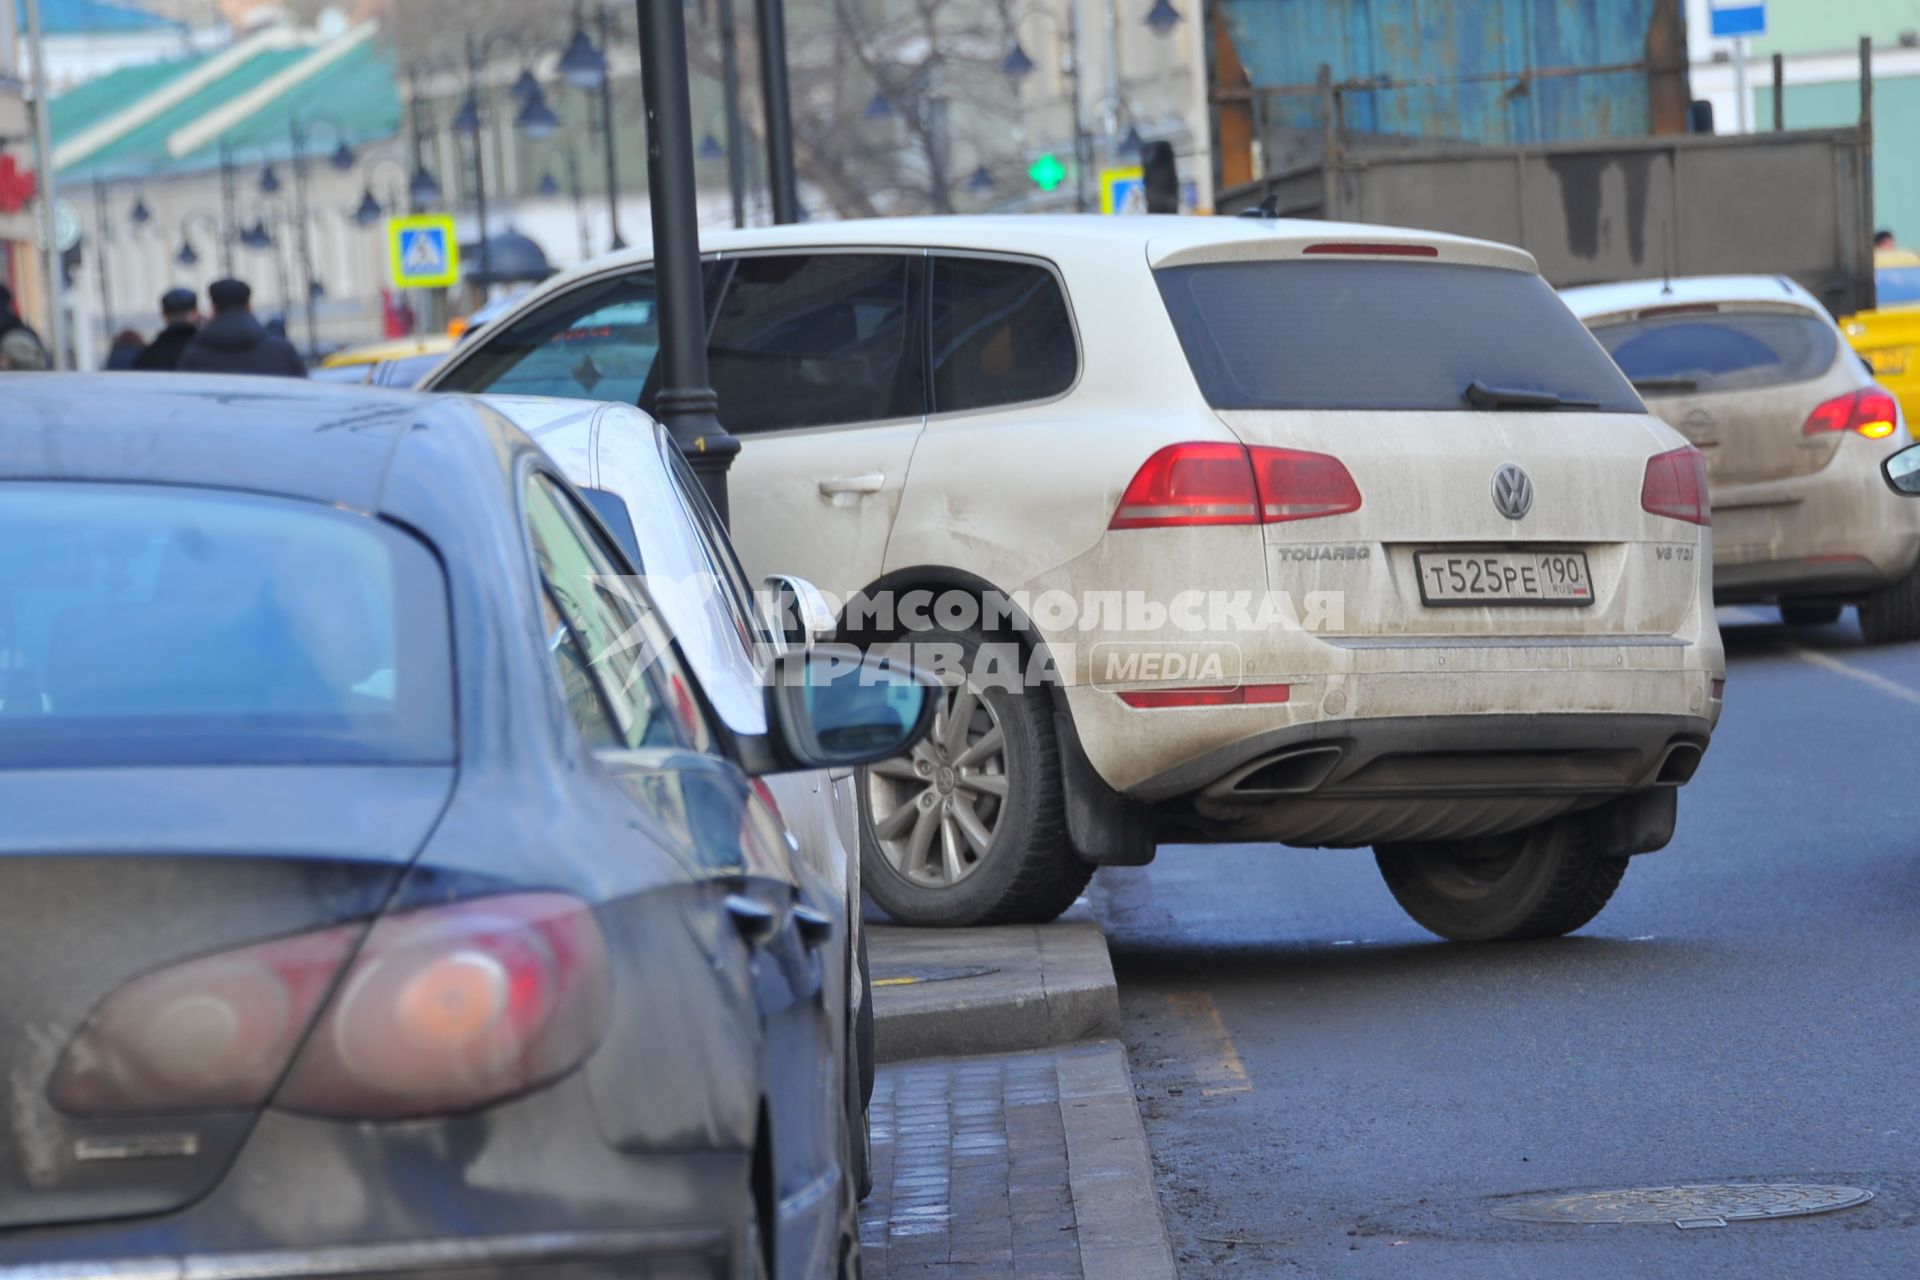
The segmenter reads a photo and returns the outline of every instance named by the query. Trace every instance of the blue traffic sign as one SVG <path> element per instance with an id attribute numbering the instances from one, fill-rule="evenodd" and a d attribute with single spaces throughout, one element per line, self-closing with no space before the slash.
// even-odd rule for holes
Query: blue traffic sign
<path id="1" fill-rule="evenodd" d="M 1710 30 L 1713 37 L 1728 38 L 1763 35 L 1766 29 L 1764 0 L 1719 0 L 1710 7 Z"/>

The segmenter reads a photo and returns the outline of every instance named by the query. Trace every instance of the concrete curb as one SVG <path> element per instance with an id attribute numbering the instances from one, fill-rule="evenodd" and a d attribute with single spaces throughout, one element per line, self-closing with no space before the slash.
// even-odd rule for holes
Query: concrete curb
<path id="1" fill-rule="evenodd" d="M 1101 1280 L 1175 1280 L 1176 1270 L 1159 1200 L 1149 1151 L 1124 1048 L 1116 1040 L 1065 1050 L 1058 1059 L 1060 1102 L 1068 1151 L 1069 1175 L 1083 1275 Z"/>
<path id="2" fill-rule="evenodd" d="M 1083 905 L 1054 924 L 986 927 L 966 930 L 931 930 L 872 925 L 868 926 L 877 1061 L 1015 1052 L 1118 1037 L 1120 1029 L 1117 989 L 1103 933 Z"/>

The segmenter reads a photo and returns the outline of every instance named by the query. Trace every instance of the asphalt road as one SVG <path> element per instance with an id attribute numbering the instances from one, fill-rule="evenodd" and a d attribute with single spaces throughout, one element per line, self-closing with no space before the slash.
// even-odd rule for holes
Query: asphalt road
<path id="1" fill-rule="evenodd" d="M 1303 852 L 1253 846 L 1167 849 L 1151 868 L 1101 872 L 1094 901 L 1110 932 L 1133 1068 L 1182 1277 L 1920 1276 L 1920 645 L 1867 649 L 1849 613 L 1834 627 L 1797 631 L 1759 622 L 1761 611 L 1722 615 L 1730 656 L 1727 710 L 1704 765 L 1681 797 L 1679 831 L 1667 850 L 1636 860 L 1609 909 L 1574 938 L 1468 947 L 1436 941 L 1400 914 L 1365 852 Z M 1735 1181 L 1840 1184 L 1872 1189 L 1874 1202 L 1834 1214 L 1710 1227 L 1525 1225 L 1495 1219 L 1488 1210 L 1511 1196 Z"/>

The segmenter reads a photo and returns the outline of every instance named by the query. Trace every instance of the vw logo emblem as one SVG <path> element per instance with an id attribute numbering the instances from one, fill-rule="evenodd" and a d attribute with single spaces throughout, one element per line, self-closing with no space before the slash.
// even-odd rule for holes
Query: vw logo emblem
<path id="1" fill-rule="evenodd" d="M 1520 521 L 1530 512 L 1534 497 L 1533 485 L 1525 471 L 1515 464 L 1508 463 L 1499 467 L 1494 474 L 1492 482 L 1492 497 L 1497 510 L 1510 521 Z"/>

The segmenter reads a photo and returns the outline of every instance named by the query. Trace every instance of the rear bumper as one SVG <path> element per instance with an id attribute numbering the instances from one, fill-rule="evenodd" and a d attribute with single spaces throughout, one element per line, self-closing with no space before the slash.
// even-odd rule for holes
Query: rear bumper
<path id="1" fill-rule="evenodd" d="M 1726 674 L 1717 632 L 1709 645 L 1665 637 L 1547 638 L 1496 646 L 1483 639 L 1342 640 L 1347 671 L 1289 678 L 1289 701 L 1280 705 L 1132 709 L 1110 690 L 1083 684 L 1066 690 L 1076 730 L 1094 768 L 1112 788 L 1140 802 L 1157 803 L 1204 790 L 1242 765 L 1292 744 L 1344 741 L 1343 760 L 1416 751 L 1614 750 L 1633 724 L 1685 726 L 1674 732 L 1709 734 L 1721 710 L 1711 687 Z M 1614 791 L 1634 788 L 1641 778 L 1624 765 Z M 1343 764 L 1308 791 L 1352 774 Z M 1454 794 L 1451 784 L 1435 783 L 1436 793 Z M 1660 729 L 1644 735 L 1665 745 Z"/>
<path id="2" fill-rule="evenodd" d="M 1908 574 L 1920 558 L 1920 504 L 1889 492 L 1879 467 L 1887 454 L 1908 442 L 1903 438 L 1883 442 L 1847 439 L 1827 467 L 1812 475 L 1719 488 L 1714 493 L 1714 595 L 1717 603 L 1742 603 L 1784 598 L 1827 597 L 1854 598 L 1886 586 Z"/>
<path id="3" fill-rule="evenodd" d="M 648 1275 L 664 1280 L 684 1280 L 722 1275 L 726 1228 L 718 1226 L 587 1232 L 563 1232 L 348 1245 L 336 1247 L 189 1254 L 0 1265 L 0 1280 L 317 1280 L 321 1277 L 413 1277 L 419 1280 L 551 1277 L 555 1280 L 596 1280 L 633 1275 L 636 1264 L 648 1264 Z"/>

